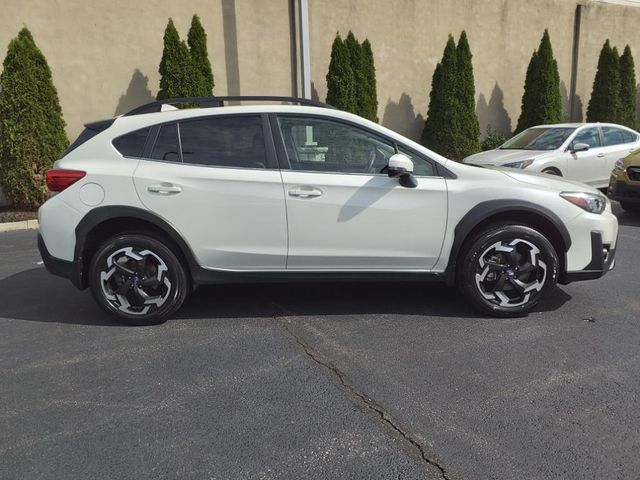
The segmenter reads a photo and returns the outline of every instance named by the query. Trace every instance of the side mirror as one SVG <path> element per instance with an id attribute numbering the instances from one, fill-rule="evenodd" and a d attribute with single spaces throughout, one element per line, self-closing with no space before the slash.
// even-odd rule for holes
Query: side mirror
<path id="1" fill-rule="evenodd" d="M 414 166 L 412 160 L 405 155 L 400 153 L 396 153 L 389 158 L 387 169 L 388 176 L 394 178 L 399 178 L 400 185 L 409 188 L 413 188 L 417 187 L 417 182 L 412 174 Z"/>
<path id="2" fill-rule="evenodd" d="M 572 146 L 571 151 L 573 153 L 588 151 L 590 147 L 588 144 L 584 143 L 577 143 Z"/>

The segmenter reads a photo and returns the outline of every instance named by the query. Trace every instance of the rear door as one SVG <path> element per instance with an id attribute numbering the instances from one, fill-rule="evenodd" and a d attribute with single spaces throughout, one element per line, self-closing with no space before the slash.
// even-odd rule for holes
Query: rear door
<path id="1" fill-rule="evenodd" d="M 571 142 L 569 148 L 571 150 L 575 144 L 581 143 L 589 145 L 589 150 L 580 152 L 567 152 L 568 158 L 568 178 L 582 182 L 591 185 L 598 184 L 602 175 L 605 154 L 605 150 L 602 144 L 599 130 L 597 126 L 587 126 L 578 131 Z"/>
<path id="2" fill-rule="evenodd" d="M 279 115 L 277 120 L 272 116 L 272 123 L 280 126 L 276 136 L 284 163 L 282 172 L 288 214 L 289 248 L 287 268 L 291 270 L 429 270 L 435 265 L 441 251 L 447 220 L 447 198 L 446 181 L 438 175 L 436 167 L 431 161 L 404 147 L 398 148 L 413 159 L 418 188 L 405 188 L 383 171 L 389 158 L 396 150 L 395 143 L 367 129 L 324 116 Z"/>
<path id="3" fill-rule="evenodd" d="M 255 115 L 218 116 L 191 119 L 155 127 L 152 132 L 155 137 L 154 147 L 146 149 L 148 158 L 141 159 L 134 175 L 134 183 L 140 199 L 146 207 L 172 224 L 190 245 L 200 265 L 209 268 L 231 270 L 278 270 L 286 268 L 287 231 L 284 193 L 266 117 Z"/>

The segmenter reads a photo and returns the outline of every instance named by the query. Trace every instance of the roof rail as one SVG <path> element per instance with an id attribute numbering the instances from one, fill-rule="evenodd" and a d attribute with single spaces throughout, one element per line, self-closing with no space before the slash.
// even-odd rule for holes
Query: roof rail
<path id="1" fill-rule="evenodd" d="M 129 116 L 148 113 L 160 112 L 163 105 L 188 104 L 198 104 L 200 108 L 223 107 L 225 102 L 234 101 L 257 101 L 294 103 L 303 106 L 312 106 L 326 108 L 335 108 L 327 104 L 317 101 L 309 99 L 297 97 L 275 96 L 213 96 L 209 97 L 192 97 L 170 98 L 151 102 L 138 107 L 124 114 L 124 116 Z"/>

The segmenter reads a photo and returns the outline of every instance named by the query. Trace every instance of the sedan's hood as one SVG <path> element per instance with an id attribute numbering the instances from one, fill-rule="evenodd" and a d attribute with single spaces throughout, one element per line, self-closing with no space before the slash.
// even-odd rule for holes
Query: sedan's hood
<path id="1" fill-rule="evenodd" d="M 518 150 L 500 149 L 496 149 L 475 154 L 465 158 L 462 163 L 473 164 L 485 166 L 499 166 L 508 163 L 532 159 L 539 159 L 553 154 L 553 151 Z"/>
<path id="2" fill-rule="evenodd" d="M 556 191 L 586 192 L 589 193 L 600 193 L 597 189 L 579 182 L 565 179 L 565 178 L 544 173 L 531 172 L 510 168 L 504 168 L 494 167 L 493 169 L 501 172 L 511 178 L 520 182 L 534 185 Z"/>

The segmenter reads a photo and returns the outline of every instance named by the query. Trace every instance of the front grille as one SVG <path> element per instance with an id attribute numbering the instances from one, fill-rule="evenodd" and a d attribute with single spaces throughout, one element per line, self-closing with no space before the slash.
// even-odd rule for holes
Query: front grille
<path id="1" fill-rule="evenodd" d="M 640 181 L 640 167 L 628 167 L 627 170 L 627 174 L 630 180 L 636 181 Z"/>

